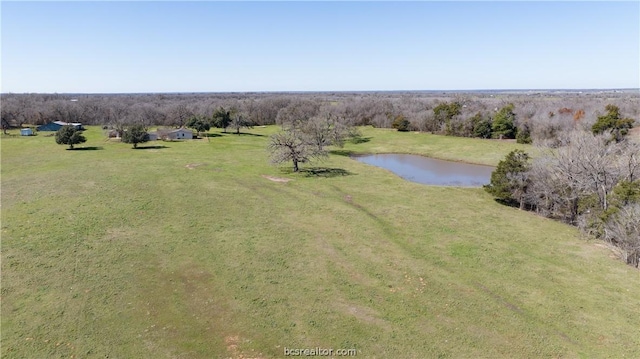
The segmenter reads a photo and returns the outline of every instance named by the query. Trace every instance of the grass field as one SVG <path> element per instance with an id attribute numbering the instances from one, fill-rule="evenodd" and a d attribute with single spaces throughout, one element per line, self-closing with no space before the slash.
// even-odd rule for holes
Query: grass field
<path id="1" fill-rule="evenodd" d="M 336 150 L 329 160 L 314 165 L 316 170 L 296 173 L 269 164 L 266 146 L 275 127 L 249 129 L 250 135 L 221 134 L 204 140 L 142 144 L 156 148 L 132 150 L 130 145 L 105 141 L 101 129 L 89 128 L 86 150 L 67 151 L 50 137 L 2 137 L 2 261 L 1 356 L 5 358 L 283 358 L 284 348 L 355 348 L 360 358 L 640 358 L 640 273 L 616 259 L 597 242 L 581 240 L 575 228 L 498 204 L 481 189 L 426 186 L 407 182 L 386 171 L 351 160 L 343 154 L 383 152 L 421 153 L 447 159 L 494 165 L 517 144 L 363 128 L 364 142 Z M 264 176 L 291 179 L 287 182 L 275 182 Z"/>

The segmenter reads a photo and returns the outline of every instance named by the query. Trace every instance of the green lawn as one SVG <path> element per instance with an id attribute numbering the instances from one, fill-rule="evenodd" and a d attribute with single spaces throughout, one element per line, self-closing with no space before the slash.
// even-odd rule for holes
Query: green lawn
<path id="1" fill-rule="evenodd" d="M 433 187 L 407 182 L 389 172 L 354 161 L 338 154 L 388 152 L 422 153 L 441 158 L 494 165 L 513 148 L 525 148 L 511 143 L 447 137 L 367 128 L 362 130 L 366 143 L 350 144 L 316 166 L 339 170 L 293 174 L 285 167 L 270 166 L 266 149 L 269 136 L 277 127 L 249 129 L 250 135 L 223 134 L 203 140 L 141 144 L 157 147 L 133 150 L 130 145 L 106 141 L 100 129 L 91 127 L 86 133 L 90 150 L 67 151 L 50 137 L 2 137 L 2 260 L 1 357 L 11 358 L 280 358 L 286 348 L 356 348 L 360 358 L 624 358 L 640 358 L 640 273 L 622 263 L 597 242 L 580 240 L 577 229 L 499 204 L 481 189 Z M 262 176 L 292 179 L 287 183 L 272 181 Z"/>

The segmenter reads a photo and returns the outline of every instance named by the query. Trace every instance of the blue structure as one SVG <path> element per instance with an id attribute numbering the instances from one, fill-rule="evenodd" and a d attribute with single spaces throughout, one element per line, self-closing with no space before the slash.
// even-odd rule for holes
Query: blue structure
<path id="1" fill-rule="evenodd" d="M 31 128 L 23 128 L 19 131 L 21 132 L 21 136 L 29 136 L 33 135 L 33 132 Z"/>
<path id="2" fill-rule="evenodd" d="M 62 127 L 66 125 L 71 125 L 75 127 L 80 130 L 84 130 L 81 123 L 68 123 L 61 121 L 54 121 L 56 122 L 51 122 L 37 127 L 37 131 L 57 131 Z"/>

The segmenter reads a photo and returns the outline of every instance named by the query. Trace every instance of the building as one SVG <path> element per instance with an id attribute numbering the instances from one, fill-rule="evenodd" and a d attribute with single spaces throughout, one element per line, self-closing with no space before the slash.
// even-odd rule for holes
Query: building
<path id="1" fill-rule="evenodd" d="M 74 126 L 76 129 L 80 130 L 84 130 L 84 129 L 81 123 L 69 123 L 61 121 L 54 121 L 56 122 L 51 122 L 37 127 L 37 131 L 57 131 L 62 127 L 68 125 Z"/>
<path id="2" fill-rule="evenodd" d="M 32 136 L 33 134 L 33 130 L 30 128 L 23 128 L 20 130 L 21 136 Z"/>
<path id="3" fill-rule="evenodd" d="M 176 140 L 189 139 L 193 139 L 193 131 L 183 128 L 173 130 L 169 129 L 158 129 L 157 133 L 157 137 L 164 140 Z"/>

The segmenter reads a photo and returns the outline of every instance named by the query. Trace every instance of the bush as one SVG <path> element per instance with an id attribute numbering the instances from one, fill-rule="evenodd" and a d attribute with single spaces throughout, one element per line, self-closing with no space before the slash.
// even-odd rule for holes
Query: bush
<path id="1" fill-rule="evenodd" d="M 410 122 L 403 116 L 405 115 L 397 115 L 395 119 L 392 124 L 392 127 L 400 131 L 404 132 L 409 131 L 410 126 Z"/>

